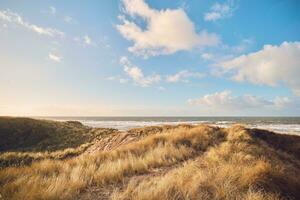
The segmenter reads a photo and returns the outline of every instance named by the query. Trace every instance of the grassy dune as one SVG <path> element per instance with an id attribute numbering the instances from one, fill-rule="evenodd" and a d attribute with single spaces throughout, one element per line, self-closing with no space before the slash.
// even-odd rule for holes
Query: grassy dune
<path id="1" fill-rule="evenodd" d="M 47 159 L 63 159 L 79 155 L 85 151 L 97 138 L 101 138 L 106 135 L 116 132 L 116 130 L 110 129 L 94 129 L 85 126 L 78 122 L 73 121 L 63 122 L 58 122 L 47 120 L 39 120 L 27 118 L 0 117 L 0 168 L 15 165 L 15 166 L 22 165 L 26 165 L 38 160 Z"/>
<path id="2" fill-rule="evenodd" d="M 200 125 L 202 126 L 155 127 L 143 129 L 136 129 L 129 131 L 130 136 L 138 138 L 133 141 L 122 145 L 115 149 L 84 154 L 68 159 L 61 160 L 55 159 L 33 162 L 30 166 L 8 167 L 0 170 L 0 193 L 3 199 L 107 199 L 119 200 L 164 199 L 168 200 L 213 199 L 245 199 L 250 200 L 276 199 L 300 199 L 300 162 L 299 158 L 300 138 L 296 136 L 280 135 L 260 130 L 249 130 L 237 125 L 226 129 Z"/>
<path id="3" fill-rule="evenodd" d="M 93 136 L 91 132 L 90 133 L 91 128 L 84 126 L 79 122 L 57 122 L 46 120 L 38 120 L 27 118 L 18 118 L 0 117 L 0 137 L 3 138 L 0 142 L 0 151 L 48 151 L 63 150 L 66 148 L 74 148 L 79 146 L 84 143 L 91 141 Z"/>
<path id="4" fill-rule="evenodd" d="M 277 151 L 264 142 L 253 138 L 250 132 L 241 127 L 235 127 L 230 129 L 225 130 L 226 139 L 220 145 L 210 148 L 206 153 L 194 160 L 186 163 L 182 166 L 175 169 L 162 176 L 150 178 L 140 181 L 132 180 L 126 187 L 124 191 L 113 193 L 113 199 L 250 199 L 295 199 L 299 199 L 300 195 L 299 161 L 284 152 Z"/>

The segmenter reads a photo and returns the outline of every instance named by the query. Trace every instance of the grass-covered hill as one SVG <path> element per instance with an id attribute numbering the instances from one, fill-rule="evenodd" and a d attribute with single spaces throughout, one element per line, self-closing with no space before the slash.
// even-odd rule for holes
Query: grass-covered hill
<path id="1" fill-rule="evenodd" d="M 79 122 L 58 122 L 46 120 L 39 120 L 28 118 L 22 118 L 0 117 L 0 152 L 7 151 L 51 151 L 62 150 L 68 148 L 75 148 L 83 144 L 91 141 L 94 137 L 94 135 L 91 128 L 84 126 Z"/>
<path id="2" fill-rule="evenodd" d="M 93 144 L 96 148 L 73 158 L 61 160 L 56 159 L 37 161 L 28 166 L 8 167 L 0 170 L 0 193 L 3 199 L 76 199 L 87 200 L 102 199 L 125 200 L 212 200 L 237 200 L 241 199 L 250 200 L 263 200 L 300 199 L 300 161 L 299 157 L 300 137 L 296 136 L 281 135 L 261 130 L 251 130 L 238 126 L 227 128 L 218 128 L 201 125 L 199 126 L 151 127 L 144 129 L 135 129 L 128 132 L 115 132 Z M 103 142 L 110 143 L 109 148 L 103 147 Z M 119 145 L 112 145 L 115 141 Z"/>
<path id="3" fill-rule="evenodd" d="M 79 122 L 73 121 L 63 122 L 59 122 L 47 120 L 40 120 L 27 118 L 0 117 L 0 168 L 11 166 L 27 165 L 35 161 L 47 159 L 63 159 L 72 157 L 81 154 L 98 140 L 116 131 L 112 129 L 91 128 L 83 125 Z"/>

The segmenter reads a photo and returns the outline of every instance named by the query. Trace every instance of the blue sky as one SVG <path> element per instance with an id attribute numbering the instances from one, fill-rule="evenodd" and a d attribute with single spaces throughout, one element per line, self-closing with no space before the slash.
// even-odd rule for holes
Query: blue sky
<path id="1" fill-rule="evenodd" d="M 163 1 L 153 0 L 129 0 L 117 1 L 113 0 L 93 1 L 34 1 L 20 1 L 9 0 L 0 2 L 0 115 L 25 115 L 110 116 L 222 116 L 226 115 L 259 116 L 300 115 L 300 108 L 300 46 L 300 3 L 296 0 L 269 0 L 263 1 L 227 0 L 223 1 L 197 0 L 183 1 L 167 0 Z"/>

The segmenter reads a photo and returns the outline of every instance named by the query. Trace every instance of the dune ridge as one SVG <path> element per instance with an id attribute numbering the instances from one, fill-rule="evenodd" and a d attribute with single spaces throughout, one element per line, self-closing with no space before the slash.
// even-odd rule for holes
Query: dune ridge
<path id="1" fill-rule="evenodd" d="M 29 164 L 15 166 L 7 166 L 0 170 L 0 193 L 3 199 L 101 199 L 125 200 L 158 199 L 174 200 L 203 199 L 253 199 L 257 200 L 270 199 L 300 199 L 300 160 L 299 156 L 300 144 L 300 137 L 273 133 L 264 130 L 252 129 L 247 129 L 239 125 L 228 128 L 221 128 L 204 125 L 193 126 L 189 125 L 179 125 L 177 126 L 149 127 L 130 130 L 124 133 L 113 130 L 107 131 L 99 137 L 95 137 L 85 149 L 77 155 L 66 159 L 46 158 L 39 160 L 34 160 Z"/>

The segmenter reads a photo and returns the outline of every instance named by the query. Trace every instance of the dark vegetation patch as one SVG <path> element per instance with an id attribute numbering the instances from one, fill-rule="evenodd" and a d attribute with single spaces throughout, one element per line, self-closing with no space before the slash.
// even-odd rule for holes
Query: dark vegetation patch
<path id="1" fill-rule="evenodd" d="M 72 121 L 66 122 L 59 122 L 44 120 L 39 120 L 27 118 L 18 118 L 0 117 L 0 152 L 7 151 L 30 151 L 34 152 L 43 151 L 52 151 L 63 150 L 67 148 L 75 148 L 85 143 L 90 142 L 97 136 L 93 133 L 92 128 L 87 127 L 83 125 L 79 122 Z"/>

